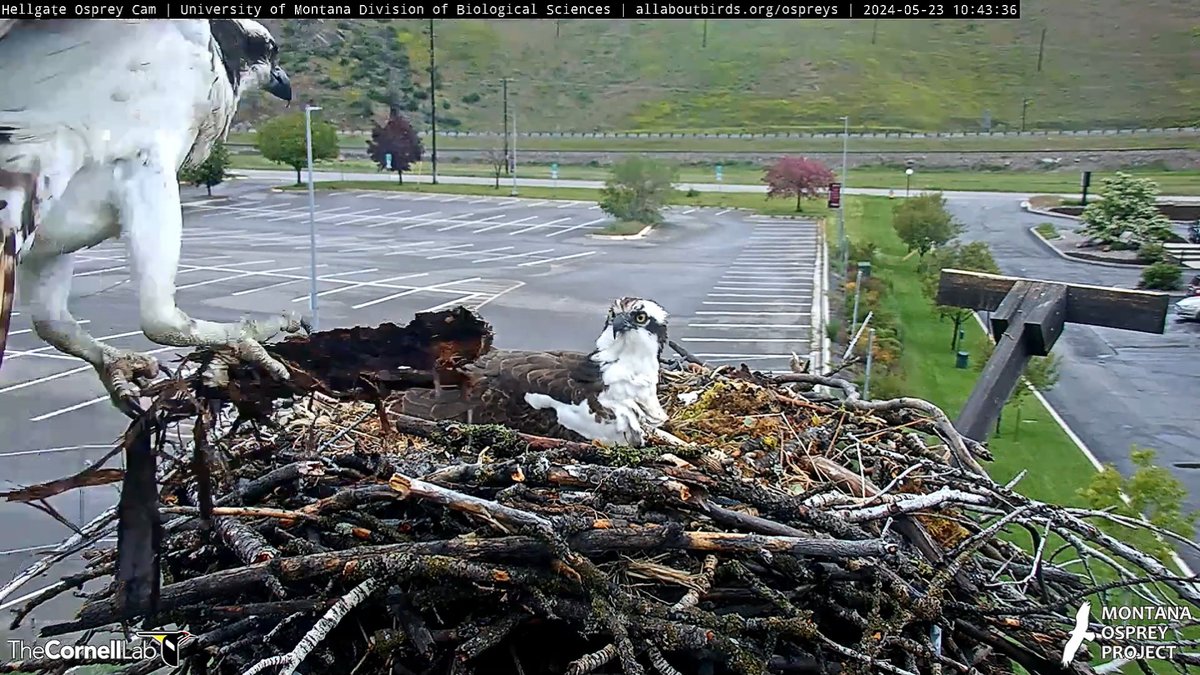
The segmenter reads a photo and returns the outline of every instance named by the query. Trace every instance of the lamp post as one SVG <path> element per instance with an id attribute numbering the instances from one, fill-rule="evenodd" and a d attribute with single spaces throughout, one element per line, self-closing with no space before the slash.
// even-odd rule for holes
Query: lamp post
<path id="1" fill-rule="evenodd" d="M 848 116 L 842 116 L 844 124 L 841 181 L 841 191 L 842 197 L 839 201 L 838 211 L 839 237 L 839 244 L 842 254 L 842 271 L 846 270 L 848 263 L 848 247 L 845 229 L 844 212 L 844 198 L 846 187 L 847 161 L 848 137 Z"/>
<path id="2" fill-rule="evenodd" d="M 906 197 L 908 197 L 910 191 L 911 177 L 914 172 L 912 168 L 908 168 L 905 170 L 906 180 Z"/>
<path id="3" fill-rule="evenodd" d="M 307 154 L 310 239 L 310 296 L 309 307 L 312 314 L 312 325 L 314 331 L 319 330 L 316 261 L 315 197 L 313 171 L 313 157 L 311 123 L 311 113 L 322 108 L 315 106 L 305 105 L 305 112 L 306 150 Z"/>

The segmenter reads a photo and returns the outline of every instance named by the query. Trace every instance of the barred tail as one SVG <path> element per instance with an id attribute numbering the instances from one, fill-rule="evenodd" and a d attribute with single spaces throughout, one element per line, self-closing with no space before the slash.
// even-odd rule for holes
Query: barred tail
<path id="1" fill-rule="evenodd" d="M 8 336 L 10 329 L 12 310 L 14 303 L 16 288 L 17 244 L 17 235 L 15 231 L 5 229 L 0 231 L 0 280 L 0 365 L 2 365 Z"/>

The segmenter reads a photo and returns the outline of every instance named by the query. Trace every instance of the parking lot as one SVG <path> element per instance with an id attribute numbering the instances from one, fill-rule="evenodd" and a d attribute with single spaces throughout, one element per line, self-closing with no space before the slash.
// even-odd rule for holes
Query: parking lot
<path id="1" fill-rule="evenodd" d="M 604 311 L 615 296 L 632 295 L 656 299 L 672 313 L 670 335 L 699 357 L 715 363 L 744 363 L 763 370 L 785 369 L 792 353 L 808 355 L 817 231 L 810 222 L 748 218 L 730 209 L 673 209 L 669 227 L 642 241 L 605 241 L 586 236 L 605 225 L 606 217 L 593 203 L 388 192 L 318 193 L 316 209 L 319 329 L 409 321 L 414 313 L 462 304 L 477 309 L 495 327 L 498 348 L 589 350 L 603 323 Z M 308 315 L 310 254 L 307 195 L 237 182 L 210 199 L 191 191 L 186 198 L 183 252 L 177 280 L 179 306 L 192 317 L 226 322 L 293 309 Z M 6 442 L 0 451 L 5 490 L 54 479 L 81 469 L 109 451 L 129 421 L 112 408 L 91 367 L 46 345 L 34 334 L 24 309 L 18 306 L 0 378 L 0 422 Z M 185 350 L 154 345 L 142 336 L 122 242 L 109 242 L 78 254 L 71 308 L 90 333 L 115 347 L 150 351 L 168 365 Z M 24 504 L 0 503 L 5 543 L 0 551 L 0 574 L 4 582 L 70 533 L 64 525 Z M 85 522 L 116 501 L 116 487 L 95 487 L 48 500 L 69 522 Z M 65 603 L 47 606 L 44 614 L 66 618 L 74 608 Z M 3 601 L 7 604 L 48 582 L 38 579 Z"/>

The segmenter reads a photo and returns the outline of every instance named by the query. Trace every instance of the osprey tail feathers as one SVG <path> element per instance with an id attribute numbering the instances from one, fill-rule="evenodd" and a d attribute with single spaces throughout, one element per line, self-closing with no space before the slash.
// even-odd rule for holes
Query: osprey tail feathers
<path id="1" fill-rule="evenodd" d="M 19 173 L 0 169 L 0 365 L 2 362 L 9 332 L 16 291 L 16 270 L 20 254 L 31 236 L 34 228 L 33 189 L 35 177 L 29 174 Z"/>
<path id="2" fill-rule="evenodd" d="M 17 255 L 16 232 L 7 228 L 1 228 L 0 233 L 1 240 L 0 245 L 0 364 L 2 364 L 11 322 L 12 309 L 15 297 Z"/>

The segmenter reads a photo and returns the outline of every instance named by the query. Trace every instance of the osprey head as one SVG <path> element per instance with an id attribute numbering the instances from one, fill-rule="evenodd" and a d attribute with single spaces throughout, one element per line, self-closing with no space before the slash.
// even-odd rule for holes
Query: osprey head
<path id="1" fill-rule="evenodd" d="M 247 19 L 215 19 L 210 21 L 213 35 L 220 49 L 221 58 L 231 85 L 239 96 L 247 90 L 259 87 L 282 100 L 290 102 L 292 98 L 292 90 L 288 76 L 278 63 L 279 52 L 277 44 L 269 31 L 258 22 Z"/>
<path id="2" fill-rule="evenodd" d="M 617 299 L 610 307 L 605 324 L 605 329 L 597 340 L 596 347 L 602 350 L 608 349 L 620 352 L 633 351 L 643 351 L 655 356 L 660 354 L 667 343 L 668 315 L 664 308 L 653 301 L 640 298 L 625 297 Z"/>

